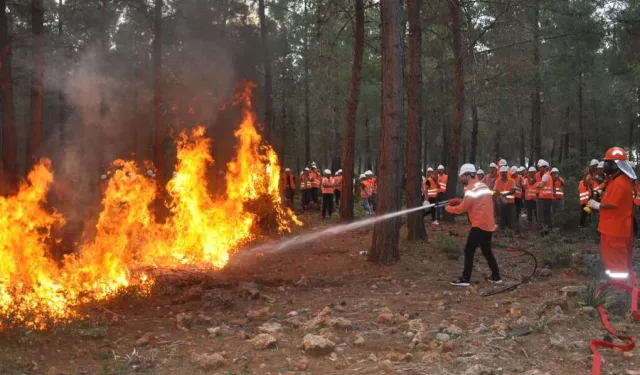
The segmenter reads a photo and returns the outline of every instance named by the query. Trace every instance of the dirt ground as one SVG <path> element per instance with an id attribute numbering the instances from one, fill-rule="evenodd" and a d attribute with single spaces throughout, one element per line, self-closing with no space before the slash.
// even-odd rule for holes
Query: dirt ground
<path id="1" fill-rule="evenodd" d="M 510 291 L 485 298 L 478 294 L 492 287 L 484 279 L 488 274 L 486 263 L 478 250 L 472 288 L 456 288 L 447 283 L 461 274 L 462 262 L 441 249 L 436 238 L 449 235 L 462 246 L 468 227 L 464 218 L 456 223 L 428 227 L 429 242 L 407 245 L 403 233 L 401 262 L 389 267 L 371 265 L 362 254 L 372 241 L 370 229 L 330 236 L 287 252 L 261 257 L 212 273 L 174 273 L 159 281 L 150 297 L 123 295 L 116 300 L 89 309 L 89 319 L 43 333 L 17 329 L 0 334 L 0 374 L 195 374 L 468 374 L 587 374 L 592 366 L 588 340 L 606 336 L 594 309 L 578 305 L 586 299 L 579 292 L 563 294 L 562 287 L 589 284 L 590 278 L 578 276 L 571 268 L 540 271 L 530 282 Z M 626 353 L 604 350 L 603 374 L 640 374 L 640 354 L 636 351 Z M 496 251 L 507 284 L 531 272 L 533 265 L 528 257 L 500 250 Z M 634 322 L 623 312 L 609 316 L 617 329 L 640 338 L 640 322 Z M 495 241 L 517 247 L 537 241 L 536 233 L 530 232 L 516 238 L 497 233 Z M 337 223 L 320 221 L 317 211 L 301 216 L 307 225 L 299 233 L 321 230 Z M 577 244 L 579 251 L 594 250 L 594 241 Z M 531 250 L 536 255 L 545 250 L 534 246 Z"/>

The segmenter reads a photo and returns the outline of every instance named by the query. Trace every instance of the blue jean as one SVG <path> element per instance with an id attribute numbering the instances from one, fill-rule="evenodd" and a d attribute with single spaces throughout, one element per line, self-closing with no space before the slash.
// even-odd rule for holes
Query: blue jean
<path id="1" fill-rule="evenodd" d="M 364 211 L 370 214 L 372 213 L 372 212 L 369 199 L 371 198 L 361 198 L 363 205 Z"/>

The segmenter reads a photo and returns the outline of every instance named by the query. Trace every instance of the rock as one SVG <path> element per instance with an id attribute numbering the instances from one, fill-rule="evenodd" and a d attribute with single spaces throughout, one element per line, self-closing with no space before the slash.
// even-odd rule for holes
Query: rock
<path id="1" fill-rule="evenodd" d="M 138 347 L 146 346 L 149 344 L 151 333 L 147 333 L 145 334 L 135 342 L 135 346 Z"/>
<path id="2" fill-rule="evenodd" d="M 333 362 L 334 362 L 338 360 L 338 354 L 335 352 L 333 352 L 330 354 L 328 359 Z"/>
<path id="3" fill-rule="evenodd" d="M 456 336 L 460 336 L 463 334 L 463 330 L 459 327 L 453 324 L 450 324 L 442 331 L 447 334 Z"/>
<path id="4" fill-rule="evenodd" d="M 302 358 L 294 364 L 292 366 L 292 370 L 297 371 L 305 371 L 308 369 L 309 365 L 309 363 L 307 359 L 306 358 Z"/>
<path id="5" fill-rule="evenodd" d="M 304 276 L 302 276 L 295 284 L 298 286 L 306 287 L 310 284 L 308 279 Z"/>
<path id="6" fill-rule="evenodd" d="M 378 286 L 376 284 L 372 284 L 370 287 L 370 289 L 374 290 L 378 289 Z"/>
<path id="7" fill-rule="evenodd" d="M 46 374 L 47 375 L 64 375 L 64 373 L 56 368 L 57 367 L 53 367 L 49 368 Z"/>
<path id="8" fill-rule="evenodd" d="M 526 317 L 522 316 L 512 324 L 509 326 L 509 330 L 508 332 L 510 336 L 514 337 L 518 337 L 527 335 L 531 333 L 535 330 L 535 323 Z"/>
<path id="9" fill-rule="evenodd" d="M 385 360 L 378 362 L 378 367 L 382 370 L 386 372 L 391 372 L 394 370 L 394 366 L 392 362 L 393 361 L 386 359 L 388 360 Z"/>
<path id="10" fill-rule="evenodd" d="M 415 348 L 425 343 L 428 339 L 428 335 L 426 331 L 424 330 L 419 330 L 414 336 L 411 341 L 410 346 L 411 348 Z"/>
<path id="11" fill-rule="evenodd" d="M 237 338 L 238 338 L 242 340 L 246 340 L 250 337 L 249 336 L 244 330 L 240 330 L 239 332 L 238 330 L 237 336 L 236 334 Z"/>
<path id="12" fill-rule="evenodd" d="M 203 289 L 200 285 L 196 285 L 188 288 L 176 299 L 175 303 L 183 303 L 202 300 L 203 293 Z"/>
<path id="13" fill-rule="evenodd" d="M 586 350 L 590 348 L 590 344 L 584 341 L 576 341 L 571 344 L 575 349 L 582 350 Z"/>
<path id="14" fill-rule="evenodd" d="M 595 308 L 591 306 L 586 306 L 579 308 L 576 310 L 576 314 L 579 315 L 586 316 L 592 318 L 596 318 L 598 315 L 598 310 Z"/>
<path id="15" fill-rule="evenodd" d="M 555 333 L 550 337 L 549 341 L 552 347 L 556 349 L 564 350 L 568 349 L 568 345 L 565 338 L 561 335 L 559 333 Z"/>
<path id="16" fill-rule="evenodd" d="M 249 310 L 247 313 L 247 318 L 254 320 L 264 318 L 268 318 L 271 316 L 270 309 L 269 307 L 264 307 L 264 308 L 253 310 Z"/>
<path id="17" fill-rule="evenodd" d="M 331 327 L 348 330 L 352 328 L 352 324 L 350 320 L 340 317 L 339 318 L 331 319 L 329 320 L 329 324 Z"/>
<path id="18" fill-rule="evenodd" d="M 497 373 L 494 369 L 478 364 L 477 364 L 468 368 L 463 374 L 464 375 L 496 375 Z"/>
<path id="19" fill-rule="evenodd" d="M 263 333 L 269 333 L 273 334 L 274 333 L 278 333 L 283 331 L 283 328 L 281 324 L 273 322 L 268 322 L 263 324 L 259 327 L 259 331 Z"/>
<path id="20" fill-rule="evenodd" d="M 550 373 L 542 373 L 540 370 L 534 369 L 530 370 L 529 370 L 522 375 L 547 375 Z"/>
<path id="21" fill-rule="evenodd" d="M 209 337 L 216 337 L 220 335 L 221 333 L 221 327 L 211 327 L 206 329 L 209 334 Z"/>
<path id="22" fill-rule="evenodd" d="M 336 345 L 334 342 L 329 340 L 324 337 L 312 334 L 308 334 L 304 336 L 302 344 L 302 348 L 305 352 L 316 355 L 324 355 L 328 354 L 332 352 Z"/>
<path id="23" fill-rule="evenodd" d="M 178 326 L 181 327 L 190 328 L 193 322 L 193 314 L 189 313 L 181 313 L 183 312 L 176 314 L 176 321 Z"/>
<path id="24" fill-rule="evenodd" d="M 390 325 L 392 325 L 394 322 L 394 318 L 393 314 L 385 312 L 382 312 L 377 318 L 377 322 L 381 324 Z"/>
<path id="25" fill-rule="evenodd" d="M 567 286 L 563 287 L 560 291 L 563 296 L 566 297 L 575 297 L 580 295 L 586 292 L 587 288 L 587 286 L 583 285 L 575 285 L 571 286 Z"/>
<path id="26" fill-rule="evenodd" d="M 212 354 L 194 354 L 192 357 L 192 362 L 198 367 L 204 370 L 215 370 L 223 367 L 227 365 L 227 361 L 224 358 L 220 353 L 216 353 Z"/>
<path id="27" fill-rule="evenodd" d="M 450 339 L 450 335 L 449 335 L 445 333 L 439 333 L 437 334 L 436 335 L 436 340 L 443 342 L 451 340 Z"/>
<path id="28" fill-rule="evenodd" d="M 288 313 L 287 316 L 290 317 L 298 316 L 299 315 L 297 311 L 292 311 Z"/>
<path id="29" fill-rule="evenodd" d="M 303 324 L 302 329 L 304 332 L 309 333 L 314 332 L 321 328 L 325 326 L 327 321 L 326 317 L 322 316 L 318 316 Z"/>
<path id="30" fill-rule="evenodd" d="M 376 354 L 371 353 L 368 357 L 369 360 L 375 362 L 379 361 L 378 360 L 378 358 L 374 355 Z"/>
<path id="31" fill-rule="evenodd" d="M 539 317 L 543 315 L 548 309 L 558 306 L 564 311 L 568 311 L 568 301 L 564 298 L 556 298 L 554 299 L 546 300 L 536 308 L 535 314 Z"/>
<path id="32" fill-rule="evenodd" d="M 446 353 L 451 352 L 454 350 L 455 346 L 454 341 L 450 340 L 445 342 L 444 343 L 442 347 L 442 351 Z"/>
<path id="33" fill-rule="evenodd" d="M 547 268 L 541 268 L 543 269 L 538 269 L 535 274 L 535 276 L 540 277 L 551 277 L 553 273 L 551 269 Z"/>
<path id="34" fill-rule="evenodd" d="M 250 282 L 242 282 L 239 284 L 239 288 L 243 293 L 244 294 L 248 296 L 252 299 L 259 299 L 261 294 L 260 293 L 259 287 L 256 283 Z"/>
<path id="35" fill-rule="evenodd" d="M 277 343 L 277 339 L 273 336 L 269 334 L 265 333 L 261 333 L 253 338 L 251 341 L 253 345 L 254 349 L 260 350 L 264 350 L 269 348 L 273 346 Z"/>
<path id="36" fill-rule="evenodd" d="M 640 370 L 626 370 L 625 374 L 628 375 L 640 375 Z"/>
<path id="37" fill-rule="evenodd" d="M 424 325 L 423 324 L 422 319 L 413 319 L 408 322 L 409 330 L 411 332 L 416 333 L 419 331 L 424 329 Z"/>
<path id="38" fill-rule="evenodd" d="M 394 323 L 397 324 L 402 324 L 408 322 L 408 316 L 400 314 L 395 314 L 394 317 Z"/>
<path id="39" fill-rule="evenodd" d="M 363 346 L 365 342 L 365 340 L 363 336 L 359 334 L 357 334 L 354 336 L 354 340 L 353 342 L 355 346 Z"/>

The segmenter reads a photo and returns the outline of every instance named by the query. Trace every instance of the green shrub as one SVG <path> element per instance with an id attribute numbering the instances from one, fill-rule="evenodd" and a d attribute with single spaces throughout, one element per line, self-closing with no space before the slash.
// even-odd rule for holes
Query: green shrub
<path id="1" fill-rule="evenodd" d="M 597 309 L 598 307 L 603 305 L 607 302 L 607 298 L 610 293 L 610 289 L 606 289 L 596 296 L 599 286 L 598 278 L 594 278 L 588 286 L 586 290 L 582 294 L 580 300 L 578 304 L 583 307 L 589 306 Z"/>
<path id="2" fill-rule="evenodd" d="M 446 255 L 448 259 L 454 260 L 458 259 L 462 252 L 460 243 L 453 237 L 443 233 L 437 233 L 435 237 L 435 243 L 438 248 Z"/>
<path id="3" fill-rule="evenodd" d="M 541 255 L 541 266 L 548 266 L 554 268 L 563 268 L 570 267 L 573 262 L 573 255 L 575 251 L 575 246 L 567 242 L 564 238 L 560 237 L 556 231 L 552 231 L 549 235 L 543 237 L 539 243 Z"/>

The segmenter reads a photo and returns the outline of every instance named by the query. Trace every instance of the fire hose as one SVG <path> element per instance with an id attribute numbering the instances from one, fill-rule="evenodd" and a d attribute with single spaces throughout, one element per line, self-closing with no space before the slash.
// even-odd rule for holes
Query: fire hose
<path id="1" fill-rule="evenodd" d="M 528 251 L 522 248 L 517 248 L 500 244 L 498 243 L 492 243 L 493 247 L 496 247 L 500 249 L 504 249 L 507 253 L 520 255 L 521 256 L 527 256 L 533 260 L 533 268 L 530 274 L 523 278 L 519 278 L 511 277 L 506 275 L 502 275 L 503 277 L 507 277 L 518 281 L 514 284 L 508 285 L 502 288 L 496 290 L 486 291 L 482 291 L 478 293 L 482 297 L 487 297 L 514 290 L 519 286 L 523 284 L 528 283 L 534 276 L 537 270 L 538 263 L 535 255 Z M 530 245 L 526 247 L 530 247 L 534 245 Z"/>
<path id="2" fill-rule="evenodd" d="M 598 309 L 601 321 L 605 329 L 612 335 L 625 343 L 617 344 L 610 341 L 596 339 L 591 341 L 590 346 L 593 356 L 591 375 L 600 375 L 602 364 L 602 357 L 597 348 L 608 348 L 612 349 L 616 348 L 624 352 L 634 349 L 636 342 L 632 337 L 620 334 L 615 331 L 608 320 L 604 306 L 600 305 Z M 608 289 L 619 290 L 631 293 L 631 315 L 636 320 L 640 320 L 640 315 L 638 312 L 638 298 L 639 300 L 638 280 L 633 268 L 633 252 L 629 251 L 629 274 L 631 281 L 631 286 L 625 283 L 609 281 L 598 288 L 595 294 L 596 298 L 604 291 Z"/>

